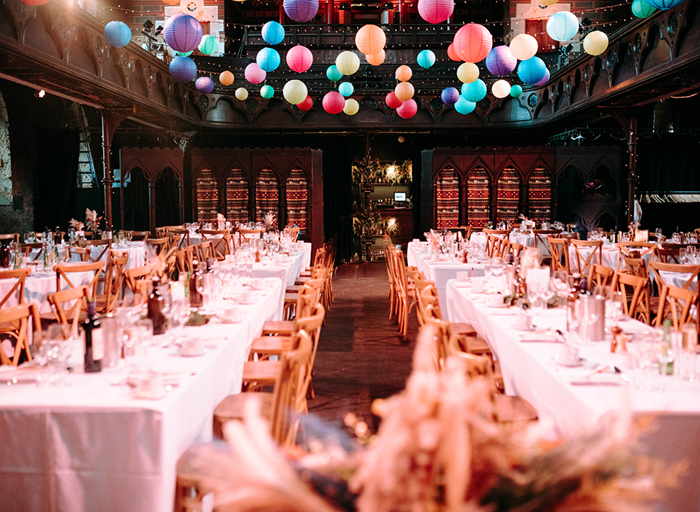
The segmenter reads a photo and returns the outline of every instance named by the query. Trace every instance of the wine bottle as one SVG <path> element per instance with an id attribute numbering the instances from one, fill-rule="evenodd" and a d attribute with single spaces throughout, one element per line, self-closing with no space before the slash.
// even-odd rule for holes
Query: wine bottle
<path id="1" fill-rule="evenodd" d="M 193 261 L 193 271 L 190 279 L 189 286 L 189 302 L 191 308 L 201 308 L 203 305 L 203 298 L 201 294 L 198 290 L 200 283 L 201 275 L 199 267 L 199 261 L 195 258 Z"/>
<path id="2" fill-rule="evenodd" d="M 160 294 L 158 288 L 160 285 L 160 278 L 156 276 L 152 281 L 152 291 L 148 298 L 147 306 L 148 312 L 147 316 L 152 321 L 153 327 L 153 334 L 156 335 L 164 334 L 167 329 L 167 321 L 162 311 L 164 298 Z"/>
<path id="3" fill-rule="evenodd" d="M 96 314 L 94 301 L 88 301 L 88 312 L 87 317 L 83 323 L 83 327 L 85 336 L 84 373 L 92 373 L 101 372 L 102 368 L 101 362 L 104 355 L 104 348 L 103 335 L 99 315 Z"/>

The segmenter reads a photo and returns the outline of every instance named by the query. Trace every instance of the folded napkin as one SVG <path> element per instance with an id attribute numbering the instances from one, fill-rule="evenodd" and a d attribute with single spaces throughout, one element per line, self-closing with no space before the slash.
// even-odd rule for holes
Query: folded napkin
<path id="1" fill-rule="evenodd" d="M 618 386 L 624 384 L 623 380 L 618 376 L 610 374 L 602 374 L 598 375 L 594 375 L 589 378 L 582 378 L 569 381 L 571 385 L 578 386 Z"/>

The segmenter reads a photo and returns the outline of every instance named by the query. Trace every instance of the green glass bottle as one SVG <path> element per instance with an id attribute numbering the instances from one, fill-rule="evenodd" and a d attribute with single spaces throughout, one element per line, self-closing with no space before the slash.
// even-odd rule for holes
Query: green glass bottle
<path id="1" fill-rule="evenodd" d="M 674 357 L 671 333 L 671 328 L 672 324 L 670 319 L 665 319 L 663 326 L 663 350 L 665 350 L 666 366 L 666 375 L 673 375 L 674 371 Z M 663 374 L 663 364 L 660 360 L 659 369 L 660 374 Z"/>

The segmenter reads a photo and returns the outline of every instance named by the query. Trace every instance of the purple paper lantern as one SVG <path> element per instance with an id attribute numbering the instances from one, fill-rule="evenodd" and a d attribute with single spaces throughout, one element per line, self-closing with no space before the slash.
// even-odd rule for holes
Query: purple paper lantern
<path id="1" fill-rule="evenodd" d="M 283 4 L 284 10 L 288 17 L 294 21 L 301 23 L 307 22 L 313 19 L 317 14 L 319 7 L 319 0 L 284 0 Z"/>
<path id="2" fill-rule="evenodd" d="M 214 84 L 212 80 L 208 77 L 201 77 L 196 80 L 195 85 L 196 89 L 203 94 L 209 94 L 214 89 Z"/>
<path id="3" fill-rule="evenodd" d="M 177 52 L 188 52 L 197 49 L 202 39 L 202 28 L 198 20 L 192 16 L 184 13 L 179 13 L 170 18 L 166 23 L 163 30 L 163 35 L 167 44 Z"/>
<path id="4" fill-rule="evenodd" d="M 257 63 L 251 63 L 245 68 L 244 75 L 246 80 L 253 84 L 257 84 L 263 82 L 266 78 L 266 71 L 260 68 Z"/>
<path id="5" fill-rule="evenodd" d="M 175 56 L 169 66 L 170 73 L 174 80 L 181 83 L 186 83 L 195 79 L 197 74 L 197 67 L 195 62 L 188 57 Z"/>
<path id="6" fill-rule="evenodd" d="M 550 78 L 550 73 L 548 69 L 547 68 L 544 78 L 535 84 L 533 85 L 539 86 L 543 86 L 547 84 Z"/>
<path id="7" fill-rule="evenodd" d="M 493 48 L 488 55 L 485 60 L 486 67 L 492 74 L 500 77 L 510 75 L 517 66 L 517 59 L 512 54 L 509 47 L 505 45 L 501 45 Z"/>
<path id="8" fill-rule="evenodd" d="M 448 87 L 443 90 L 441 94 L 442 103 L 451 105 L 457 102 L 459 98 L 460 94 L 456 88 L 452 87 Z"/>

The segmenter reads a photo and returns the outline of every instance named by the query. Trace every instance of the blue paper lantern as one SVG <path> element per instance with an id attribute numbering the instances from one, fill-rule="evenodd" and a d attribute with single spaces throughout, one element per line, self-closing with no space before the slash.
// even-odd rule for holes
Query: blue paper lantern
<path id="1" fill-rule="evenodd" d="M 521 96 L 523 91 L 521 86 L 520 86 L 516 84 L 512 86 L 510 92 L 510 96 L 514 98 L 517 98 Z"/>
<path id="2" fill-rule="evenodd" d="M 444 104 L 454 104 L 458 101 L 460 96 L 459 92 L 456 88 L 452 87 L 447 87 L 442 91 L 441 95 L 441 99 Z"/>
<path id="3" fill-rule="evenodd" d="M 635 17 L 644 19 L 652 15 L 656 10 L 645 0 L 634 0 L 631 7 L 632 13 Z"/>
<path id="4" fill-rule="evenodd" d="M 579 28 L 579 24 L 578 20 L 574 14 L 568 11 L 561 11 L 553 14 L 546 23 L 546 31 L 551 38 L 557 41 L 567 41 L 572 39 L 577 33 Z"/>
<path id="5" fill-rule="evenodd" d="M 283 0 L 283 6 L 284 10 L 288 17 L 299 23 L 304 23 L 313 19 L 317 14 L 319 7 L 319 0 Z"/>
<path id="6" fill-rule="evenodd" d="M 275 21 L 269 21 L 263 25 L 262 30 L 262 38 L 267 44 L 274 45 L 278 44 L 282 42 L 285 36 L 285 31 L 282 25 Z"/>
<path id="7" fill-rule="evenodd" d="M 500 76 L 506 76 L 511 74 L 516 67 L 518 62 L 516 58 L 512 54 L 509 47 L 505 45 L 503 45 L 492 48 L 485 60 L 486 67 L 493 75 Z"/>
<path id="8" fill-rule="evenodd" d="M 104 35 L 107 42 L 112 46 L 118 48 L 127 45 L 131 39 L 131 32 L 128 26 L 124 23 L 120 21 L 111 21 L 104 27 Z"/>
<path id="9" fill-rule="evenodd" d="M 685 0 L 644 0 L 651 6 L 659 10 L 668 10 L 676 6 L 681 4 Z"/>
<path id="10" fill-rule="evenodd" d="M 327 68 L 326 73 L 326 75 L 330 81 L 336 82 L 343 78 L 343 74 L 337 69 L 336 65 L 332 65 Z"/>
<path id="11" fill-rule="evenodd" d="M 212 80 L 208 77 L 201 77 L 196 80 L 195 85 L 196 89 L 203 94 L 209 94 L 214 89 L 214 84 Z"/>
<path id="12" fill-rule="evenodd" d="M 423 50 L 418 54 L 417 61 L 418 65 L 425 69 L 432 67 L 436 61 L 436 57 L 433 51 L 429 50 Z"/>
<path id="13" fill-rule="evenodd" d="M 197 74 L 197 67 L 195 62 L 188 57 L 175 56 L 169 66 L 170 73 L 174 80 L 181 83 L 186 83 L 195 79 Z"/>
<path id="14" fill-rule="evenodd" d="M 480 101 L 485 98 L 487 92 L 487 88 L 485 83 L 480 79 L 473 81 L 475 82 L 462 84 L 461 95 L 467 101 L 475 103 Z"/>
<path id="15" fill-rule="evenodd" d="M 196 49 L 200 43 L 202 38 L 202 28 L 198 20 L 192 16 L 184 13 L 180 13 L 171 17 L 165 24 L 163 31 L 163 35 L 167 44 L 177 52 L 187 52 Z"/>
<path id="16" fill-rule="evenodd" d="M 256 62 L 261 69 L 267 72 L 275 71 L 281 62 L 281 58 L 278 52 L 272 48 L 266 47 L 259 51 L 256 57 Z"/>
<path id="17" fill-rule="evenodd" d="M 338 86 L 338 91 L 342 96 L 347 97 L 351 96 L 353 94 L 354 90 L 354 86 L 349 82 L 343 82 Z"/>
<path id="18" fill-rule="evenodd" d="M 263 98 L 268 99 L 272 98 L 274 94 L 274 90 L 272 86 L 268 85 L 263 85 L 260 90 L 260 94 Z"/>
<path id="19" fill-rule="evenodd" d="M 464 96 L 460 96 L 456 103 L 454 105 L 455 110 L 462 115 L 466 115 L 474 111 L 477 103 L 466 100 Z"/>
<path id="20" fill-rule="evenodd" d="M 521 61 L 518 67 L 517 74 L 521 81 L 527 84 L 535 84 L 545 77 L 547 70 L 545 63 L 538 57 L 533 57 L 525 61 Z"/>

